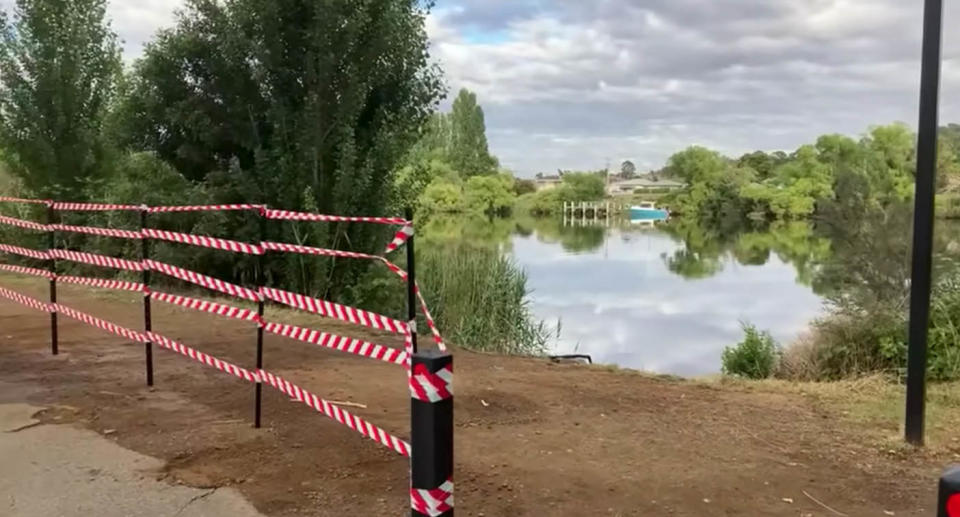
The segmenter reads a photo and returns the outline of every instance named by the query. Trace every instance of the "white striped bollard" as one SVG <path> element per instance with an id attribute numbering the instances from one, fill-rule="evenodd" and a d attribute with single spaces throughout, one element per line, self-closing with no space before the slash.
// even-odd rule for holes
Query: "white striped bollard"
<path id="1" fill-rule="evenodd" d="M 426 350 L 413 355 L 409 382 L 411 394 L 411 516 L 416 517 L 454 517 L 453 477 L 453 398 L 452 381 L 453 371 L 452 354 L 435 350 Z"/>

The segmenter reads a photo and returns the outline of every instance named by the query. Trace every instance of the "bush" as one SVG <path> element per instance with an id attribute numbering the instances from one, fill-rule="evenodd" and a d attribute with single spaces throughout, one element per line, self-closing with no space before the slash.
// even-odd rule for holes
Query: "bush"
<path id="1" fill-rule="evenodd" d="M 466 204 L 469 209 L 489 215 L 504 215 L 508 213 L 517 199 L 512 190 L 514 179 L 508 175 L 495 175 L 493 176 L 474 176 L 468 179 L 464 188 L 464 195 L 466 199 Z"/>
<path id="2" fill-rule="evenodd" d="M 442 213 L 452 213 L 462 211 L 464 206 L 463 192 L 460 186 L 445 180 L 435 180 L 426 188 L 418 200 L 421 212 L 426 216 Z"/>
<path id="3" fill-rule="evenodd" d="M 722 355 L 722 372 L 727 375 L 734 375 L 752 379 L 763 379 L 768 378 L 772 375 L 777 364 L 779 353 L 778 346 L 768 331 L 760 331 L 753 325 L 743 322 L 742 327 L 746 337 L 734 347 L 726 347 Z"/>

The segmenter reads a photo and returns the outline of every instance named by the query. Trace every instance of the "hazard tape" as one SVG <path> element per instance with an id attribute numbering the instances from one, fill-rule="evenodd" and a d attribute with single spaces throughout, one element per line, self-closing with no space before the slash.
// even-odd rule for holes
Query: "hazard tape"
<path id="1" fill-rule="evenodd" d="M 144 229 L 142 232 L 145 237 L 198 246 L 215 249 L 255 255 L 263 255 L 263 249 L 259 246 L 237 241 L 225 239 L 159 230 L 155 229 Z"/>
<path id="2" fill-rule="evenodd" d="M 151 213 L 190 212 L 205 211 L 229 211 L 252 210 L 261 210 L 263 205 L 249 204 L 222 204 L 220 205 L 205 205 L 183 206 L 169 206 L 149 207 L 148 210 Z"/>
<path id="3" fill-rule="evenodd" d="M 75 226 L 58 224 L 49 225 L 49 229 L 59 231 L 88 234 L 99 236 L 124 238 L 131 239 L 141 239 L 142 235 L 139 231 L 135 231 L 96 227 L 80 226 Z"/>
<path id="4" fill-rule="evenodd" d="M 140 283 L 117 280 L 75 276 L 56 276 L 57 282 L 62 283 L 81 285 L 92 287 L 127 291 L 138 292 L 144 292 L 146 288 L 145 284 Z"/>
<path id="5" fill-rule="evenodd" d="M 143 265 L 139 262 L 96 254 L 60 249 L 55 249 L 48 252 L 51 257 L 59 259 L 98 266 L 131 271 L 143 271 Z"/>
<path id="6" fill-rule="evenodd" d="M 424 298 L 418 284 L 415 288 L 415 292 L 419 300 L 424 317 L 433 337 L 435 343 L 440 351 L 445 351 L 447 349 L 443 339 L 431 314 L 428 309 Z"/>
<path id="7" fill-rule="evenodd" d="M 41 231 L 50 231 L 47 225 L 42 224 L 31 221 L 5 216 L 0 216 L 0 224 L 4 224 L 29 229 Z"/>
<path id="8" fill-rule="evenodd" d="M 54 277 L 53 273 L 46 270 L 22 266 L 6 264 L 0 264 L 0 270 L 3 270 L 16 273 L 50 279 Z"/>
<path id="9" fill-rule="evenodd" d="M 136 342 L 144 343 L 148 341 L 147 337 L 141 333 L 115 324 L 76 310 L 66 306 L 58 304 L 53 305 L 56 312 L 84 323 L 88 325 L 93 326 Z"/>
<path id="10" fill-rule="evenodd" d="M 264 298 L 292 307 L 323 316 L 380 330 L 401 334 L 408 333 L 407 324 L 380 314 L 359 309 L 274 288 L 263 287 L 259 290 Z"/>
<path id="11" fill-rule="evenodd" d="M 454 506 L 454 484 L 452 479 L 449 479 L 435 489 L 423 489 L 411 488 L 410 492 L 411 496 L 411 508 L 421 514 L 433 517 L 437 517 L 453 510 Z"/>
<path id="12" fill-rule="evenodd" d="M 49 260 L 50 256 L 47 251 L 43 251 L 4 244 L 0 244 L 0 252 L 2 252 L 24 256 L 41 260 Z"/>
<path id="13" fill-rule="evenodd" d="M 349 216 L 338 216 L 308 213 L 283 210 L 268 209 L 263 213 L 267 219 L 278 220 L 300 221 L 323 222 L 357 222 L 381 224 L 396 225 L 403 225 L 408 223 L 407 219 L 401 218 Z"/>
<path id="14" fill-rule="evenodd" d="M 143 209 L 142 205 L 109 204 L 99 203 L 86 203 L 64 202 L 53 202 L 52 206 L 54 210 L 63 211 L 138 211 Z"/>
<path id="15" fill-rule="evenodd" d="M 49 304 L 20 293 L 0 287 L 0 296 L 16 302 L 28 307 L 40 310 L 46 312 L 51 312 L 51 308 Z"/>
<path id="16" fill-rule="evenodd" d="M 45 200 L 27 199 L 21 198 L 0 196 L 0 202 L 26 203 L 29 204 L 43 204 L 48 206 L 53 204 L 53 202 L 49 200 Z"/>
<path id="17" fill-rule="evenodd" d="M 259 378 L 258 374 L 228 362 L 196 350 L 190 347 L 161 335 L 153 332 L 147 332 L 146 336 L 148 340 L 162 347 L 176 352 L 202 363 L 250 382 L 259 382 Z"/>
<path id="18" fill-rule="evenodd" d="M 337 406 L 278 376 L 262 369 L 258 372 L 260 378 L 266 383 L 293 399 L 301 402 L 332 419 L 385 446 L 404 456 L 409 457 L 411 448 L 409 443 L 362 419 Z"/>
<path id="19" fill-rule="evenodd" d="M 288 252 L 310 255 L 337 257 L 356 259 L 368 259 L 379 260 L 382 258 L 377 256 L 363 253 L 353 252 L 300 245 L 284 243 L 270 242 L 264 242 L 260 244 L 264 250 Z"/>
<path id="20" fill-rule="evenodd" d="M 234 319 L 249 321 L 258 321 L 260 318 L 255 310 L 244 309 L 222 304 L 176 295 L 160 292 L 152 292 L 148 295 L 153 299 L 163 302 L 196 310 L 215 314 Z"/>
<path id="21" fill-rule="evenodd" d="M 452 386 L 453 376 L 452 365 L 448 364 L 436 372 L 430 372 L 426 365 L 422 364 L 416 364 L 409 379 L 409 385 L 412 398 L 426 402 L 435 403 L 444 400 L 449 399 L 453 397 L 453 390 Z"/>
<path id="22" fill-rule="evenodd" d="M 394 251 L 404 244 L 408 239 L 414 235 L 414 227 L 410 224 L 405 224 L 403 228 L 397 232 L 393 240 L 386 246 L 385 254 L 388 254 Z"/>
<path id="23" fill-rule="evenodd" d="M 155 271 L 213 290 L 236 297 L 252 301 L 260 301 L 260 296 L 256 291 L 178 267 L 163 263 L 151 260 L 146 260 L 143 265 L 149 269 Z"/>
<path id="24" fill-rule="evenodd" d="M 265 322 L 264 330 L 270 333 L 337 350 L 394 364 L 406 365 L 409 359 L 409 354 L 405 351 L 381 345 L 350 337 L 346 337 L 291 325 L 269 322 Z"/>

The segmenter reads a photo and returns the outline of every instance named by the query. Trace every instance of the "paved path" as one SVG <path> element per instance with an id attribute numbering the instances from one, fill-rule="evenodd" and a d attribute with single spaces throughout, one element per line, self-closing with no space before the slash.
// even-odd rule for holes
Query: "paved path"
<path id="1" fill-rule="evenodd" d="M 39 425 L 31 416 L 42 408 L 19 403 L 0 404 L 0 515 L 7 517 L 180 517 L 263 517 L 238 492 L 230 488 L 204 490 L 172 485 L 155 480 L 155 473 L 164 466 L 162 461 L 127 450 L 94 432 L 63 425 Z"/>

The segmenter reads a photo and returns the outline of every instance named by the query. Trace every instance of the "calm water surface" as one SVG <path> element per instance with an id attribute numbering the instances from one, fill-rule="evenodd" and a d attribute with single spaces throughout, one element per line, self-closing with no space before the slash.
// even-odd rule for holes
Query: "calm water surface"
<path id="1" fill-rule="evenodd" d="M 681 265 L 670 268 L 672 258 L 685 258 L 690 251 L 685 241 L 660 228 L 625 228 L 565 228 L 559 233 L 592 232 L 601 236 L 599 247 L 565 246 L 562 240 L 546 238 L 536 230 L 530 235 L 513 235 L 512 255 L 528 271 L 535 315 L 550 323 L 561 323 L 560 337 L 552 347 L 555 353 L 586 353 L 595 361 L 651 371 L 689 376 L 717 373 L 723 348 L 742 339 L 741 320 L 769 330 L 782 344 L 794 340 L 820 312 L 823 300 L 798 279 L 798 269 L 772 252 L 759 260 L 738 260 L 736 250 L 709 253 L 708 263 L 691 274 Z"/>

